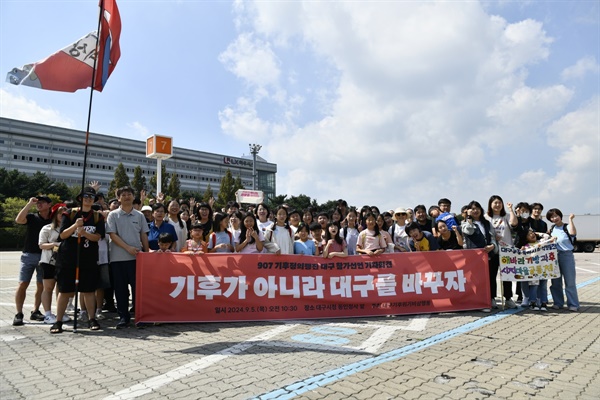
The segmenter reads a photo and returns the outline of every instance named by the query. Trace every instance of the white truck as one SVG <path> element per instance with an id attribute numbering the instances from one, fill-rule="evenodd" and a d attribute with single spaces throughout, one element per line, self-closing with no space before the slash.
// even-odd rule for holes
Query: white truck
<path id="1" fill-rule="evenodd" d="M 593 252 L 600 242 L 600 215 L 596 214 L 586 214 L 584 215 L 575 215 L 574 223 L 577 233 L 574 252 Z M 568 216 L 564 216 L 563 221 L 568 220 Z"/>

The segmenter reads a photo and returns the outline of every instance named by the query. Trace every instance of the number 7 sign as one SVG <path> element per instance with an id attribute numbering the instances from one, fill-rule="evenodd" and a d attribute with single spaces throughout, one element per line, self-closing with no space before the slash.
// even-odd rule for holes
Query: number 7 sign
<path id="1" fill-rule="evenodd" d="M 157 135 L 153 135 L 147 139 L 146 146 L 146 157 L 152 158 L 156 158 L 165 159 L 170 158 L 173 154 L 172 137 L 161 136 Z"/>

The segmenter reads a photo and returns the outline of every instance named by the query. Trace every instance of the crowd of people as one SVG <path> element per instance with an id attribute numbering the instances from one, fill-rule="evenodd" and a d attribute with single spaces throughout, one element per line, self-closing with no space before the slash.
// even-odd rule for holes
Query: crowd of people
<path id="1" fill-rule="evenodd" d="M 543 204 L 520 202 L 515 206 L 496 195 L 490 197 L 486 210 L 477 200 L 464 205 L 458 215 L 451 211 L 451 200 L 442 197 L 436 205 L 380 211 L 377 206 L 349 207 L 346 201 L 339 200 L 335 209 L 328 212 L 316 212 L 312 209 L 296 210 L 284 204 L 272 210 L 264 203 L 243 209 L 233 200 L 220 210 L 214 210 L 214 200 L 207 202 L 179 199 L 166 200 L 162 194 L 146 201 L 144 191 L 137 198 L 131 186 L 117 189 L 114 198 L 106 201 L 96 181 L 84 188 L 74 201 L 54 204 L 48 196 L 33 196 L 15 218 L 16 223 L 27 226 L 18 286 L 15 296 L 16 310 L 13 325 L 23 325 L 23 307 L 28 286 L 36 271 L 37 285 L 31 319 L 51 324 L 50 333 L 62 333 L 75 293 L 80 293 L 81 312 L 78 318 L 92 330 L 102 329 L 98 320 L 105 319 L 104 312 L 118 312 L 117 329 L 128 327 L 135 312 L 136 256 L 138 252 L 178 252 L 198 255 L 208 253 L 263 253 L 308 255 L 328 258 L 358 255 L 376 256 L 382 253 L 474 249 L 483 249 L 488 253 L 491 306 L 483 312 L 499 307 L 496 302 L 500 244 L 526 249 L 552 240 L 556 243 L 561 277 L 552 280 L 550 287 L 554 309 L 564 309 L 565 301 L 569 310 L 579 311 L 573 250 L 576 233 L 573 213 L 564 224 L 562 212 L 554 207 L 545 213 L 550 226 L 542 219 Z M 541 279 L 538 283 L 518 282 L 514 291 L 512 281 L 502 281 L 502 293 L 507 308 L 517 307 L 514 297 L 521 306 L 542 311 L 548 310 L 547 282 Z M 51 307 L 55 286 L 58 292 L 55 315 Z M 29 212 L 35 204 L 37 212 Z"/>

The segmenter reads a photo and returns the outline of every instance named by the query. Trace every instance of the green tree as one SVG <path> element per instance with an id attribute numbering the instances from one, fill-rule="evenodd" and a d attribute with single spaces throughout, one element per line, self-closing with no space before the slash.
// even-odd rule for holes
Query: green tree
<path id="1" fill-rule="evenodd" d="M 27 199 L 38 193 L 28 193 L 28 188 L 29 180 L 26 174 L 15 169 L 8 172 L 5 168 L 0 168 L 0 200 L 5 199 L 10 197 L 27 198 Z"/>
<path id="2" fill-rule="evenodd" d="M 146 177 L 142 174 L 142 169 L 139 165 L 135 167 L 134 172 L 133 178 L 131 182 L 131 187 L 135 190 L 136 194 L 138 194 L 143 190 L 145 189 L 146 185 Z"/>
<path id="3" fill-rule="evenodd" d="M 326 202 L 319 205 L 318 208 L 319 211 L 323 211 L 330 212 L 337 208 L 338 201 L 336 200 L 330 200 Z"/>
<path id="4" fill-rule="evenodd" d="M 7 197 L 3 203 L 0 203 L 1 214 L 0 227 L 0 249 L 15 249 L 20 248 L 24 245 L 26 226 L 17 224 L 14 221 L 17 215 L 20 211 L 27 203 L 28 199 L 24 199 L 15 197 Z M 34 212 L 35 208 L 33 206 L 30 212 Z"/>
<path id="5" fill-rule="evenodd" d="M 119 163 L 115 170 L 114 177 L 109 186 L 108 191 L 110 193 L 114 193 L 115 189 L 125 186 L 129 186 L 130 184 L 129 178 L 122 163 Z"/>
<path id="6" fill-rule="evenodd" d="M 222 178 L 219 192 L 215 203 L 217 208 L 221 208 L 225 207 L 228 201 L 235 200 L 235 190 L 236 192 L 235 183 L 231 172 L 228 168 L 223 178 Z"/>
<path id="7" fill-rule="evenodd" d="M 70 193 L 70 188 L 63 182 L 54 182 L 54 185 L 49 189 L 47 193 L 49 194 L 53 194 L 55 195 L 62 200 L 66 200 L 69 199 Z"/>
<path id="8" fill-rule="evenodd" d="M 211 198 L 214 197 L 214 194 L 210 184 L 209 183 L 203 195 L 202 196 L 202 202 L 204 202 L 208 203 Z"/>
<path id="9" fill-rule="evenodd" d="M 81 193 L 81 186 L 79 185 L 75 185 L 70 187 L 69 188 L 69 192 L 67 196 L 62 199 L 64 200 L 75 200 L 77 196 Z M 109 193 L 107 196 L 111 196 Z M 113 194 L 114 196 L 114 192 L 113 190 Z M 108 199 L 109 198 L 105 199 L 108 200 Z"/>
<path id="10" fill-rule="evenodd" d="M 161 185 L 161 189 L 164 193 L 166 191 L 169 183 L 169 176 L 167 173 L 165 165 L 161 163 L 161 179 L 162 183 Z M 152 193 L 157 193 L 157 175 L 153 175 L 150 179 L 150 184 L 152 188 Z"/>
<path id="11" fill-rule="evenodd" d="M 191 198 L 197 199 L 195 200 L 197 201 L 201 201 L 198 199 L 202 199 L 203 194 L 201 192 L 188 190 L 183 190 L 180 195 L 182 199 L 184 199 L 188 200 Z"/>
<path id="12" fill-rule="evenodd" d="M 8 171 L 4 168 L 0 168 L 0 202 L 9 197 L 14 197 L 28 199 L 33 196 L 41 194 L 49 195 L 54 194 L 61 199 L 65 199 L 69 197 L 69 188 L 65 183 L 56 181 L 50 178 L 44 173 L 38 171 L 30 177 L 23 173 L 16 170 Z"/>
<path id="13" fill-rule="evenodd" d="M 242 182 L 241 177 L 239 174 L 235 179 L 234 184 L 234 195 L 236 191 L 242 189 L 242 190 L 245 189 Z"/>
<path id="14" fill-rule="evenodd" d="M 291 196 L 288 200 L 284 201 L 293 209 L 301 211 L 313 205 L 311 203 L 311 199 L 308 195 L 301 194 L 297 196 Z"/>
<path id="15" fill-rule="evenodd" d="M 180 181 L 177 174 L 174 172 L 171 176 L 166 193 L 169 196 L 173 199 L 179 199 L 180 195 L 181 187 Z"/>
<path id="16" fill-rule="evenodd" d="M 271 210 L 273 210 L 279 206 L 284 204 L 285 203 L 286 203 L 287 196 L 288 195 L 285 194 L 281 195 L 276 195 L 269 199 L 269 203 L 268 203 L 270 211 Z"/>

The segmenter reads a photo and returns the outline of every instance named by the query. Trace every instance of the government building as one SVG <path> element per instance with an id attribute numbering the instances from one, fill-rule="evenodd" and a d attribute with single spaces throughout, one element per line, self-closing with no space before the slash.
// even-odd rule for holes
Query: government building
<path id="1" fill-rule="evenodd" d="M 69 186 L 81 185 L 86 133 L 81 131 L 0 117 L 0 167 L 9 170 L 15 169 L 30 176 L 38 171 L 59 182 L 63 182 Z M 172 157 L 162 161 L 168 175 L 178 174 L 182 190 L 204 193 L 209 183 L 216 197 L 220 187 L 221 180 L 229 168 L 234 178 L 240 176 L 245 189 L 252 189 L 253 171 L 253 156 L 238 157 L 174 147 Z M 140 166 L 148 186 L 151 177 L 156 174 L 157 160 L 146 157 L 146 142 L 95 133 L 90 133 L 88 147 L 86 181 L 98 181 L 107 189 L 114 178 L 114 171 L 118 164 L 122 163 L 131 181 L 135 167 Z M 257 155 L 256 171 L 257 177 L 257 189 L 263 191 L 266 199 L 276 195 L 276 179 L 277 165 L 268 162 Z"/>

